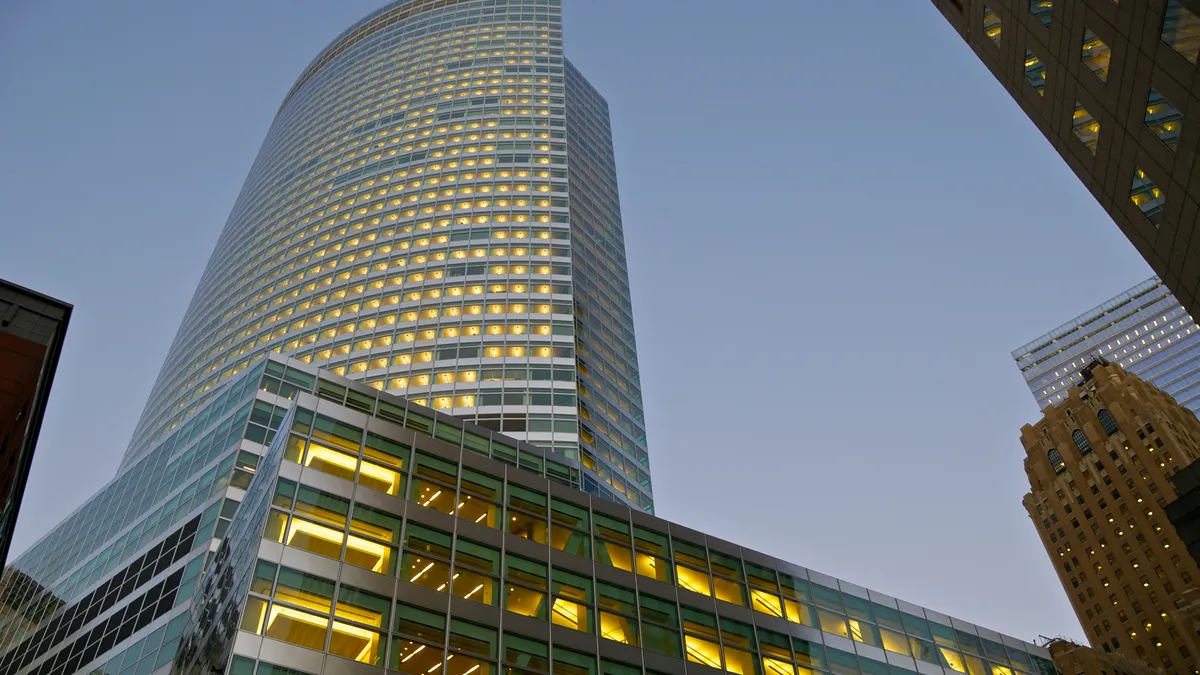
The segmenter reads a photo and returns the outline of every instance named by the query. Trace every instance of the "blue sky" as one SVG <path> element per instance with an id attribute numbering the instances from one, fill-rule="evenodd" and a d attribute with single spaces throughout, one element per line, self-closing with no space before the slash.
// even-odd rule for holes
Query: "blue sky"
<path id="1" fill-rule="evenodd" d="M 1008 356 L 1011 350 L 1152 274 L 1149 269 L 1040 134 L 927 2 L 565 0 L 566 52 L 609 101 L 612 114 L 658 515 L 1021 638 L 1083 634 L 1019 500 L 1026 490 L 1018 428 L 1037 419 L 1037 408 Z M 0 6 L 0 204 L 0 276 L 76 304 L 13 549 L 21 551 L 111 478 L 199 276 L 279 103 L 298 74 L 331 38 L 382 2 L 362 0 L 212 0 L 202 3 L 62 0 Z"/>

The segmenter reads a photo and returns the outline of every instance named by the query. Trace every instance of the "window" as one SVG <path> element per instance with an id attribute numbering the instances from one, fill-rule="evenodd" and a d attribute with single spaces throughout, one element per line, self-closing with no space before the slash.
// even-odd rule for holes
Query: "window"
<path id="1" fill-rule="evenodd" d="M 1109 412 L 1105 408 L 1098 411 L 1097 416 L 1101 424 L 1103 429 L 1108 436 L 1111 436 L 1117 433 L 1119 429 L 1115 420 Z"/>
<path id="2" fill-rule="evenodd" d="M 1149 94 L 1144 122 L 1147 128 L 1157 136 L 1168 148 L 1174 152 L 1177 146 L 1182 125 L 1183 114 L 1174 106 L 1159 92 L 1151 87 Z"/>
<path id="3" fill-rule="evenodd" d="M 1048 29 L 1051 25 L 1053 5 L 1053 0 L 1030 0 L 1029 5 L 1030 12 Z"/>
<path id="4" fill-rule="evenodd" d="M 685 606 L 682 611 L 685 634 L 684 638 L 686 650 L 686 657 L 688 661 L 697 663 L 718 669 L 722 669 L 722 662 L 716 618 L 712 614 Z"/>
<path id="5" fill-rule="evenodd" d="M 599 629 L 601 638 L 635 646 L 639 645 L 636 595 L 633 591 L 603 582 L 597 582 L 597 589 L 599 608 Z"/>
<path id="6" fill-rule="evenodd" d="M 1093 74 L 1103 82 L 1107 81 L 1111 55 L 1111 49 L 1095 33 L 1085 27 L 1082 44 L 1081 57 L 1082 62 L 1090 69 Z"/>
<path id="7" fill-rule="evenodd" d="M 1051 448 L 1047 453 L 1048 458 L 1052 467 L 1056 474 L 1063 474 L 1066 470 L 1065 463 L 1062 458 L 1060 453 L 1055 449 Z"/>
<path id="8" fill-rule="evenodd" d="M 670 555 L 668 539 L 665 535 L 635 526 L 634 531 L 636 573 L 668 583 L 673 583 L 670 564 L 668 560 Z"/>
<path id="9" fill-rule="evenodd" d="M 645 595 L 640 595 L 642 626 L 642 646 L 646 649 L 676 658 L 681 658 L 681 643 L 678 628 L 678 612 L 675 602 Z"/>
<path id="10" fill-rule="evenodd" d="M 1093 452 L 1089 442 L 1084 434 L 1081 430 L 1077 429 L 1072 432 L 1072 438 L 1076 446 L 1081 454 L 1087 454 Z"/>
<path id="11" fill-rule="evenodd" d="M 1072 129 L 1074 135 L 1094 156 L 1098 143 L 1100 125 L 1080 102 L 1076 102 L 1073 116 Z"/>
<path id="12" fill-rule="evenodd" d="M 1001 37 L 1002 23 L 998 15 L 989 7 L 985 4 L 983 7 L 983 27 L 985 35 L 993 41 L 999 47 Z"/>
<path id="13" fill-rule="evenodd" d="M 1046 82 L 1046 77 L 1045 66 L 1035 54 L 1027 49 L 1024 64 L 1024 74 L 1027 81 L 1040 95 L 1044 95 L 1044 90 Z"/>
<path id="14" fill-rule="evenodd" d="M 1168 0 L 1166 5 L 1161 36 L 1161 40 L 1193 64 L 1197 64 L 1197 57 L 1200 52 L 1200 19 L 1183 5 L 1181 0 Z"/>
<path id="15" fill-rule="evenodd" d="M 590 549 L 591 541 L 588 531 L 590 527 L 590 520 L 588 509 L 559 499 L 551 499 L 551 519 L 550 542 L 553 548 L 584 557 L 590 557 Z"/>
<path id="16" fill-rule="evenodd" d="M 547 569 L 544 564 L 528 560 L 509 554 L 506 558 L 505 587 L 506 591 L 505 610 L 515 613 L 544 620 L 546 616 Z"/>
<path id="17" fill-rule="evenodd" d="M 1156 228 L 1160 225 L 1165 202 L 1165 195 L 1146 174 L 1141 168 L 1136 166 L 1131 186 L 1130 199 L 1139 209 L 1142 213 Z"/>
<path id="18" fill-rule="evenodd" d="M 585 632 L 591 632 L 591 613 L 592 591 L 590 579 L 557 568 L 552 571 L 552 591 L 553 595 L 551 620 L 555 624 Z"/>

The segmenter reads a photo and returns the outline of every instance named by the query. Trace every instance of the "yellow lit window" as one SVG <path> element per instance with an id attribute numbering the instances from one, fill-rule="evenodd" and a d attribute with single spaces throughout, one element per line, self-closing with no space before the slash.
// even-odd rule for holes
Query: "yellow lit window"
<path id="1" fill-rule="evenodd" d="M 590 624 L 588 617 L 588 606 L 559 597 L 554 599 L 552 606 L 552 620 L 554 624 L 585 632 L 589 632 Z"/>
<path id="2" fill-rule="evenodd" d="M 720 649 L 716 643 L 690 635 L 685 635 L 685 640 L 687 660 L 721 670 Z"/>
<path id="3" fill-rule="evenodd" d="M 679 587 L 711 597 L 710 580 L 708 574 L 704 572 L 682 565 L 676 564 L 676 573 Z"/>

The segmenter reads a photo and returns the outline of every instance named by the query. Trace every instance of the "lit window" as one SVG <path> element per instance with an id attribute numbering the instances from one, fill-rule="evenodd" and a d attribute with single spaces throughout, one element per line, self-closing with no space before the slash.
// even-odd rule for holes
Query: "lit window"
<path id="1" fill-rule="evenodd" d="M 1106 82 L 1108 73 L 1111 55 L 1111 49 L 1098 36 L 1089 29 L 1085 28 L 1082 45 L 1081 60 L 1100 80 Z"/>
<path id="2" fill-rule="evenodd" d="M 1053 5 L 1053 0 L 1030 0 L 1029 7 L 1032 14 L 1041 21 L 1045 28 L 1049 28 L 1051 24 Z"/>
<path id="3" fill-rule="evenodd" d="M 1077 101 L 1074 112 L 1072 128 L 1074 135 L 1095 155 L 1099 134 L 1099 124 L 1081 104 Z"/>
<path id="4" fill-rule="evenodd" d="M 1200 53 L 1200 18 L 1195 14 L 1182 5 L 1181 0 L 1168 0 L 1165 10 L 1161 36 L 1161 40 L 1193 64 L 1197 63 L 1197 58 Z"/>
<path id="5" fill-rule="evenodd" d="M 1145 173 L 1140 167 L 1135 167 L 1131 188 L 1130 199 L 1154 226 L 1158 227 L 1161 223 L 1161 218 L 1165 202 L 1165 195 Z"/>
<path id="6" fill-rule="evenodd" d="M 1065 463 L 1062 458 L 1060 453 L 1055 449 L 1051 448 L 1047 453 L 1047 455 L 1052 467 L 1056 474 L 1063 474 L 1066 470 Z"/>
<path id="7" fill-rule="evenodd" d="M 1046 77 L 1045 66 L 1038 57 L 1027 49 L 1025 58 L 1024 73 L 1026 79 L 1029 83 L 1040 95 L 1044 95 L 1044 90 L 1046 82 Z"/>
<path id="8" fill-rule="evenodd" d="M 1147 103 L 1145 118 L 1145 125 L 1170 149 L 1174 151 L 1179 139 L 1183 116 L 1181 112 L 1156 90 L 1151 87 Z"/>
<path id="9" fill-rule="evenodd" d="M 991 39 L 999 47 L 1001 35 L 1002 23 L 998 15 L 985 4 L 983 7 L 983 27 L 985 35 Z"/>

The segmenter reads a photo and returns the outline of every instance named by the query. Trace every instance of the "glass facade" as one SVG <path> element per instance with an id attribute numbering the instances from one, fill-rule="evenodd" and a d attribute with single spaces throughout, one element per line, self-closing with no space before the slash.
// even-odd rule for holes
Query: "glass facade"
<path id="1" fill-rule="evenodd" d="M 6 675 L 155 674 L 222 653 L 217 670 L 274 672 L 348 672 L 340 659 L 411 673 L 505 668 L 547 672 L 624 668 L 620 673 L 685 673 L 706 666 L 748 675 L 889 674 L 1054 675 L 1042 648 L 696 532 L 581 490 L 587 475 L 580 462 L 281 355 L 268 358 L 225 384 L 200 411 L 5 570 L 0 597 L 0 673 Z"/>
<path id="2" fill-rule="evenodd" d="M 627 271 L 607 104 L 563 56 L 560 0 L 400 0 L 368 16 L 336 38 L 299 77 L 277 113 L 189 306 L 122 463 L 126 469 L 195 413 L 223 384 L 267 352 L 282 353 L 556 451 L 585 465 L 587 490 L 650 512 L 653 507 Z"/>
<path id="3" fill-rule="evenodd" d="M 282 430 L 274 439 L 226 538 L 207 570 L 176 655 L 176 672 L 276 673 L 280 668 L 311 674 L 337 672 L 470 673 L 706 673 L 714 670 L 747 675 L 963 673 L 970 675 L 1055 674 L 1046 652 L 1039 647 L 732 544 L 566 486 L 548 473 L 539 476 L 465 441 L 466 427 L 452 442 L 438 439 L 439 419 L 429 429 L 389 423 L 374 412 L 299 392 Z M 373 410 L 404 404 L 380 393 Z M 371 391 L 342 381 L 350 393 Z M 110 665 L 96 664 L 99 672 L 118 672 Z"/>
<path id="4" fill-rule="evenodd" d="M 1098 356 L 1118 365 L 1174 397 L 1179 404 L 1195 412 L 1200 411 L 1200 328 L 1160 280 L 1151 278 L 1013 351 L 1012 356 L 1040 407 L 1044 409 L 1063 400 L 1071 388 L 1081 381 L 1080 370 Z"/>

